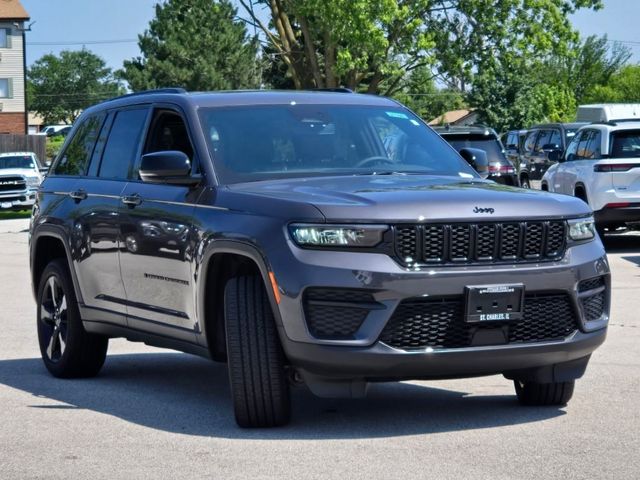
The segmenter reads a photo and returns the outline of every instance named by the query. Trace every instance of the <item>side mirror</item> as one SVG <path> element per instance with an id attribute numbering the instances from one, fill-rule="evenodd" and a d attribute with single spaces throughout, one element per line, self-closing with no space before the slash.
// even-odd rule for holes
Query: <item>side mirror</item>
<path id="1" fill-rule="evenodd" d="M 139 172 L 140 177 L 144 182 L 151 183 L 169 184 L 192 185 L 198 183 L 200 179 L 190 175 L 191 167 L 191 163 L 187 155 L 180 151 L 160 151 L 143 155 L 141 161 Z"/>
<path id="2" fill-rule="evenodd" d="M 48 174 L 49 170 L 50 167 L 48 166 L 44 167 L 39 167 L 38 169 L 41 174 L 44 175 Z"/>
<path id="3" fill-rule="evenodd" d="M 562 162 L 563 160 L 563 153 L 561 150 L 555 149 L 549 152 L 548 156 L 548 160 L 552 162 Z"/>
<path id="4" fill-rule="evenodd" d="M 480 149 L 470 148 L 462 148 L 459 152 L 463 159 L 480 174 L 482 178 L 487 178 L 489 173 L 489 162 L 485 151 Z"/>

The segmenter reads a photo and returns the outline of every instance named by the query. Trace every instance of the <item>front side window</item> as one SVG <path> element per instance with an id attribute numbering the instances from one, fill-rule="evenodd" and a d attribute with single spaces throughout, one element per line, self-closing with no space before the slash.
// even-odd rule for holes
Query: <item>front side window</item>
<path id="1" fill-rule="evenodd" d="M 535 153 L 540 153 L 549 146 L 552 136 L 552 130 L 541 130 L 534 149 Z"/>
<path id="2" fill-rule="evenodd" d="M 83 121 L 81 125 L 77 128 L 76 132 L 68 145 L 56 164 L 53 169 L 53 173 L 59 175 L 84 175 L 86 171 L 90 159 L 97 139 L 106 116 L 105 114 L 99 114 L 90 117 Z"/>
<path id="3" fill-rule="evenodd" d="M 565 157 L 566 161 L 571 161 L 576 160 L 576 154 L 579 143 L 583 134 L 582 132 L 578 132 L 574 137 L 570 144 L 569 144 L 565 153 Z"/>
<path id="4" fill-rule="evenodd" d="M 581 160 L 590 158 L 591 154 L 589 148 L 593 135 L 593 131 L 587 130 L 588 131 L 583 131 L 579 142 L 577 147 L 576 156 L 576 160 L 580 159 Z"/>
<path id="5" fill-rule="evenodd" d="M 117 113 L 110 131 L 101 162 L 98 176 L 103 178 L 120 179 L 128 179 L 133 168 L 148 114 L 149 109 L 147 107 L 122 110 Z"/>
<path id="6" fill-rule="evenodd" d="M 562 139 L 561 134 L 559 130 L 551 130 L 551 135 L 548 143 L 554 147 L 556 149 L 561 149 L 562 147 Z"/>
<path id="7" fill-rule="evenodd" d="M 611 158 L 635 158 L 640 157 L 640 130 L 625 130 L 611 133 Z"/>
<path id="8" fill-rule="evenodd" d="M 529 133 L 524 143 L 524 151 L 530 153 L 534 151 L 534 150 L 539 131 L 534 131 Z"/>
<path id="9" fill-rule="evenodd" d="M 478 177 L 475 171 L 433 131 L 407 110 L 396 107 L 347 106 L 343 105 L 293 105 L 263 106 L 201 109 L 200 116 L 203 129 L 206 134 L 218 177 L 225 184 L 292 177 L 394 173 L 443 175 L 472 178 Z"/>

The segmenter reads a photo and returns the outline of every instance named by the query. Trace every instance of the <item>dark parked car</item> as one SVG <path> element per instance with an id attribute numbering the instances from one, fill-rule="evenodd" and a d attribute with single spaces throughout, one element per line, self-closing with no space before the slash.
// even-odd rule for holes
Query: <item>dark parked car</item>
<path id="1" fill-rule="evenodd" d="M 503 135 L 503 143 L 505 146 L 505 154 L 507 158 L 515 167 L 518 173 L 520 186 L 524 188 L 531 188 L 530 182 L 526 168 L 521 168 L 523 163 L 521 157 L 524 150 L 524 144 L 528 131 L 526 130 L 512 130 Z"/>
<path id="2" fill-rule="evenodd" d="M 594 230 L 590 207 L 573 197 L 510 187 L 482 179 L 451 147 L 406 108 L 392 100 L 376 96 L 331 92 L 269 92 L 187 93 L 177 88 L 124 96 L 84 110 L 38 193 L 30 229 L 30 260 L 40 348 L 45 367 L 56 377 L 86 377 L 98 374 L 105 360 L 109 338 L 120 337 L 195 354 L 227 363 L 237 424 L 250 427 L 283 425 L 290 417 L 290 385 L 306 384 L 316 395 L 363 397 L 370 382 L 502 374 L 514 382 L 517 398 L 525 405 L 563 405 L 572 397 L 575 380 L 583 375 L 592 352 L 604 341 L 609 318 L 610 274 L 604 249 Z"/>
<path id="3" fill-rule="evenodd" d="M 521 158 L 520 173 L 521 178 L 525 177 L 531 180 L 541 180 L 544 174 L 550 166 L 557 162 L 549 159 L 550 152 L 556 152 L 552 156 L 558 155 L 564 152 L 579 128 L 586 123 L 553 123 L 546 124 L 536 125 L 529 129 L 522 148 Z"/>
<path id="4" fill-rule="evenodd" d="M 433 128 L 438 133 L 450 144 L 458 151 L 464 148 L 473 148 L 482 150 L 486 152 L 488 163 L 488 179 L 504 184 L 514 186 L 518 186 L 519 184 L 514 164 L 506 158 L 503 146 L 498 136 L 494 130 L 483 126 L 446 126 Z"/>

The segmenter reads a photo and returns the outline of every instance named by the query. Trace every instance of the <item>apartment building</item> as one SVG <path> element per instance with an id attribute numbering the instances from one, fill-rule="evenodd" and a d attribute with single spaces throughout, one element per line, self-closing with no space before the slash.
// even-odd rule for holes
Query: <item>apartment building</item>
<path id="1" fill-rule="evenodd" d="M 29 15 L 21 4 L 19 0 L 0 0 L 0 134 L 10 133 L 15 134 L 26 134 L 28 122 L 25 111 L 25 86 L 26 68 L 25 64 L 24 35 L 25 22 L 29 21 Z"/>

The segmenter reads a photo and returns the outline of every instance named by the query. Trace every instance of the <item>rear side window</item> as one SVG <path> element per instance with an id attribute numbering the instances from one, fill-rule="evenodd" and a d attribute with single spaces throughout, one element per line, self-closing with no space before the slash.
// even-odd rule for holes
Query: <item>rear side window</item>
<path id="1" fill-rule="evenodd" d="M 112 126 L 104 151 L 100 167 L 99 176 L 103 178 L 124 179 L 128 178 L 135 162 L 136 155 L 138 151 L 147 116 L 149 109 L 145 107 L 123 110 L 117 113 Z"/>
<path id="2" fill-rule="evenodd" d="M 106 116 L 105 114 L 99 114 L 87 118 L 79 127 L 54 168 L 54 174 L 59 175 L 84 175 L 86 171 L 90 159 L 97 139 Z"/>
<path id="3" fill-rule="evenodd" d="M 611 158 L 635 158 L 640 157 L 640 130 L 627 130 L 625 131 L 621 131 L 613 132 L 611 136 Z"/>

